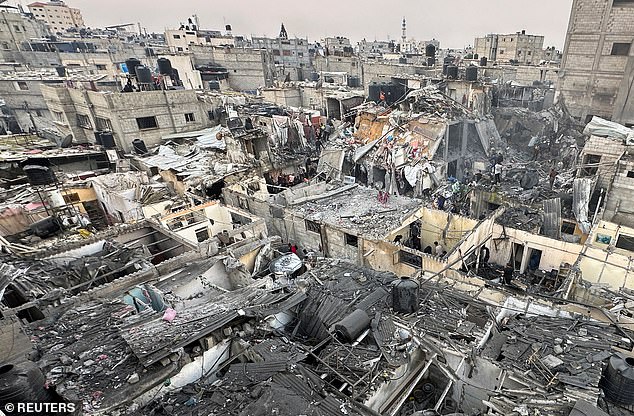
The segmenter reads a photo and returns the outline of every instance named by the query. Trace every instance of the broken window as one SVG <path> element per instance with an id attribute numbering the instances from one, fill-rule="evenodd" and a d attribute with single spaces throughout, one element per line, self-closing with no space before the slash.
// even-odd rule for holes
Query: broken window
<path id="1" fill-rule="evenodd" d="M 590 154 L 586 154 L 583 159 L 582 170 L 582 177 L 589 176 L 595 176 L 598 170 L 598 165 L 601 160 L 601 155 Z"/>
<path id="2" fill-rule="evenodd" d="M 198 242 L 202 242 L 207 240 L 209 238 L 209 234 L 207 228 L 205 227 L 206 228 L 202 228 L 196 231 L 196 238 Z"/>
<path id="3" fill-rule="evenodd" d="M 112 127 L 111 122 L 109 119 L 99 117 L 95 117 L 95 122 L 97 130 L 102 131 L 112 131 Z"/>
<path id="4" fill-rule="evenodd" d="M 573 223 L 565 221 L 563 221 L 560 229 L 561 233 L 565 234 L 574 235 L 576 227 L 577 226 Z"/>
<path id="5" fill-rule="evenodd" d="M 64 201 L 68 204 L 69 203 L 78 202 L 80 201 L 80 197 L 78 193 L 70 193 L 72 194 L 67 194 L 63 196 Z"/>
<path id="6" fill-rule="evenodd" d="M 54 111 L 52 112 L 55 120 L 56 121 L 60 123 L 65 123 L 65 121 L 64 114 L 61 112 Z"/>
<path id="7" fill-rule="evenodd" d="M 422 268 L 422 259 L 420 256 L 401 250 L 396 253 L 397 259 L 396 259 L 398 263 L 406 264 L 412 266 L 416 268 Z"/>
<path id="8" fill-rule="evenodd" d="M 175 39 L 180 39 L 181 37 L 180 35 L 176 34 L 174 34 L 173 37 Z"/>
<path id="9" fill-rule="evenodd" d="M 628 171 L 627 173 L 627 177 L 630 178 L 634 178 L 634 171 Z"/>
<path id="10" fill-rule="evenodd" d="M 144 117 L 138 118 L 136 119 L 139 129 L 142 130 L 158 128 L 156 117 L 152 116 L 150 117 Z"/>
<path id="11" fill-rule="evenodd" d="M 22 81 L 18 81 L 17 84 L 18 91 L 19 90 L 25 91 L 29 90 L 28 84 L 26 82 Z"/>
<path id="12" fill-rule="evenodd" d="M 307 231 L 315 232 L 316 233 L 320 233 L 320 225 L 317 223 L 309 220 L 305 220 L 305 226 Z"/>
<path id="13" fill-rule="evenodd" d="M 634 236 L 630 236 L 621 234 L 620 236 L 619 234 L 616 244 L 616 248 L 618 248 L 634 252 Z"/>
<path id="14" fill-rule="evenodd" d="M 613 6 L 634 6 L 634 0 L 613 0 Z"/>
<path id="15" fill-rule="evenodd" d="M 195 118 L 194 113 L 185 113 L 185 121 L 188 122 L 194 122 L 195 120 Z"/>
<path id="16" fill-rule="evenodd" d="M 611 53 L 611 55 L 618 56 L 628 56 L 630 51 L 631 45 L 631 43 L 613 43 Z"/>
<path id="17" fill-rule="evenodd" d="M 249 211 L 249 206 L 248 199 L 244 197 L 240 196 L 238 196 L 238 204 L 239 208 Z"/>
<path id="18" fill-rule="evenodd" d="M 347 245 L 355 247 L 358 247 L 358 236 L 345 233 L 344 232 L 345 244 Z"/>
<path id="19" fill-rule="evenodd" d="M 86 129 L 92 129 L 92 124 L 91 126 L 90 118 L 86 115 L 81 114 L 77 114 L 77 121 L 79 126 Z"/>

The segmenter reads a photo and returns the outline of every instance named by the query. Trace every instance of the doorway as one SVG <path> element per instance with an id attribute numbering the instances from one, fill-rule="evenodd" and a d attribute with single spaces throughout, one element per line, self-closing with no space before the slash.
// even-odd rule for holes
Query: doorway
<path id="1" fill-rule="evenodd" d="M 510 263 L 513 265 L 514 270 L 519 271 L 521 271 L 522 262 L 524 253 L 524 246 L 523 244 L 513 243 L 513 247 L 511 255 Z"/>
<path id="2" fill-rule="evenodd" d="M 528 270 L 530 271 L 534 271 L 538 269 L 541 261 L 542 256 L 542 252 L 541 250 L 533 249 L 529 249 L 529 253 Z"/>

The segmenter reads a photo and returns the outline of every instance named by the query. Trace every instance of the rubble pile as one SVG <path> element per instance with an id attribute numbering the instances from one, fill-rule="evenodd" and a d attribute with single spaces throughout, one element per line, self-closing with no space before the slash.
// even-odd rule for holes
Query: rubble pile
<path id="1" fill-rule="evenodd" d="M 435 86 L 429 86 L 424 88 L 410 92 L 405 98 L 406 103 L 411 104 L 411 108 L 414 113 L 421 113 L 427 116 L 449 119 L 472 116 L 471 112 L 467 108 L 456 101 L 451 99 L 444 94 Z"/>
<path id="2" fill-rule="evenodd" d="M 515 377 L 521 388 L 507 394 L 515 400 L 501 397 L 492 397 L 491 402 L 497 411 L 504 414 L 509 414 L 517 408 L 523 408 L 531 412 L 538 410 L 554 415 L 567 415 L 570 410 L 570 402 L 578 400 L 594 402 L 599 394 L 599 384 L 608 358 L 612 356 L 614 348 L 631 348 L 632 341 L 607 324 L 570 318 L 527 317 L 518 315 L 503 322 L 498 331 L 494 332 L 485 353 L 497 361 Z"/>
<path id="3" fill-rule="evenodd" d="M 504 179 L 500 191 L 508 195 L 515 196 L 522 202 L 530 205 L 558 193 L 571 193 L 572 183 L 576 174 L 576 163 L 586 137 L 583 133 L 583 126 L 569 116 L 564 105 L 560 103 L 550 109 L 537 112 L 522 108 L 498 108 L 493 111 L 499 132 L 508 144 L 506 148 L 493 149 L 496 154 L 503 155 Z M 549 177 L 551 170 L 555 170 L 557 176 L 554 182 L 553 190 L 549 188 Z"/>
<path id="4" fill-rule="evenodd" d="M 149 266 L 142 247 L 134 248 L 129 248 L 115 241 L 106 241 L 101 251 L 95 254 L 69 259 L 29 259 L 3 255 L 0 259 L 0 272 L 5 280 L 6 284 L 21 303 L 32 300 L 39 299 L 51 301 L 61 296 L 74 294 L 81 290 L 99 285 L 113 280 L 119 277 Z"/>
<path id="5" fill-rule="evenodd" d="M 384 237 L 390 231 L 399 227 L 403 218 L 418 207 L 418 201 L 390 195 L 384 203 L 379 200 L 379 191 L 357 187 L 348 191 L 316 201 L 310 201 L 297 205 L 294 209 L 311 221 L 323 221 L 344 228 L 356 231 L 360 234 L 379 239 Z"/>
<path id="6" fill-rule="evenodd" d="M 543 223 L 543 218 L 541 213 L 535 210 L 528 208 L 517 208 L 509 207 L 511 208 L 506 208 L 502 214 L 495 219 L 497 223 L 508 226 L 512 228 L 527 231 L 539 232 Z"/>
<path id="7" fill-rule="evenodd" d="M 70 401 L 82 404 L 83 411 L 89 413 L 116 405 L 125 398 L 124 394 L 117 393 L 134 380 L 139 381 L 139 375 L 143 375 L 142 368 L 123 339 L 119 336 L 117 327 L 122 324 L 125 316 L 134 313 L 134 308 L 116 301 L 88 303 L 71 309 L 59 315 L 34 324 L 31 329 L 32 340 L 41 356 L 40 361 L 48 381 L 59 395 Z"/>

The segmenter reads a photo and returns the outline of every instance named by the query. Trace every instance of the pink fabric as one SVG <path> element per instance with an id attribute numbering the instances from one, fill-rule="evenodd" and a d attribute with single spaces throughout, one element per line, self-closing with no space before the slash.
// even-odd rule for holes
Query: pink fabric
<path id="1" fill-rule="evenodd" d="M 168 308 L 165 312 L 163 317 L 163 321 L 164 320 L 168 322 L 172 322 L 176 316 L 176 312 L 174 309 L 170 308 Z"/>

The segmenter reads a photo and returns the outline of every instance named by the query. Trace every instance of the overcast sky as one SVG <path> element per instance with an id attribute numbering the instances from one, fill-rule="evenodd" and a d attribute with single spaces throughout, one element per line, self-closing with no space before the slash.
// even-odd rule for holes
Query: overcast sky
<path id="1" fill-rule="evenodd" d="M 572 0 L 346 0 L 320 0 L 312 1 L 290 0 L 232 0 L 228 1 L 210 0 L 65 0 L 68 5 L 82 9 L 86 25 L 92 27 L 139 22 L 150 31 L 162 31 L 167 27 L 176 27 L 194 13 L 198 15 L 203 29 L 223 29 L 225 24 L 231 24 L 235 34 L 250 35 L 275 35 L 279 32 L 280 22 L 284 22 L 290 36 L 307 37 L 312 41 L 328 36 L 341 35 L 349 37 L 355 42 L 361 39 L 380 40 L 400 38 L 400 28 L 403 15 L 407 20 L 408 36 L 421 40 L 435 38 L 441 40 L 441 47 L 458 48 L 473 44 L 474 37 L 490 33 L 514 33 L 524 29 L 528 33 L 545 35 L 545 46 L 563 47 Z M 31 1 L 19 0 L 26 4 Z"/>

